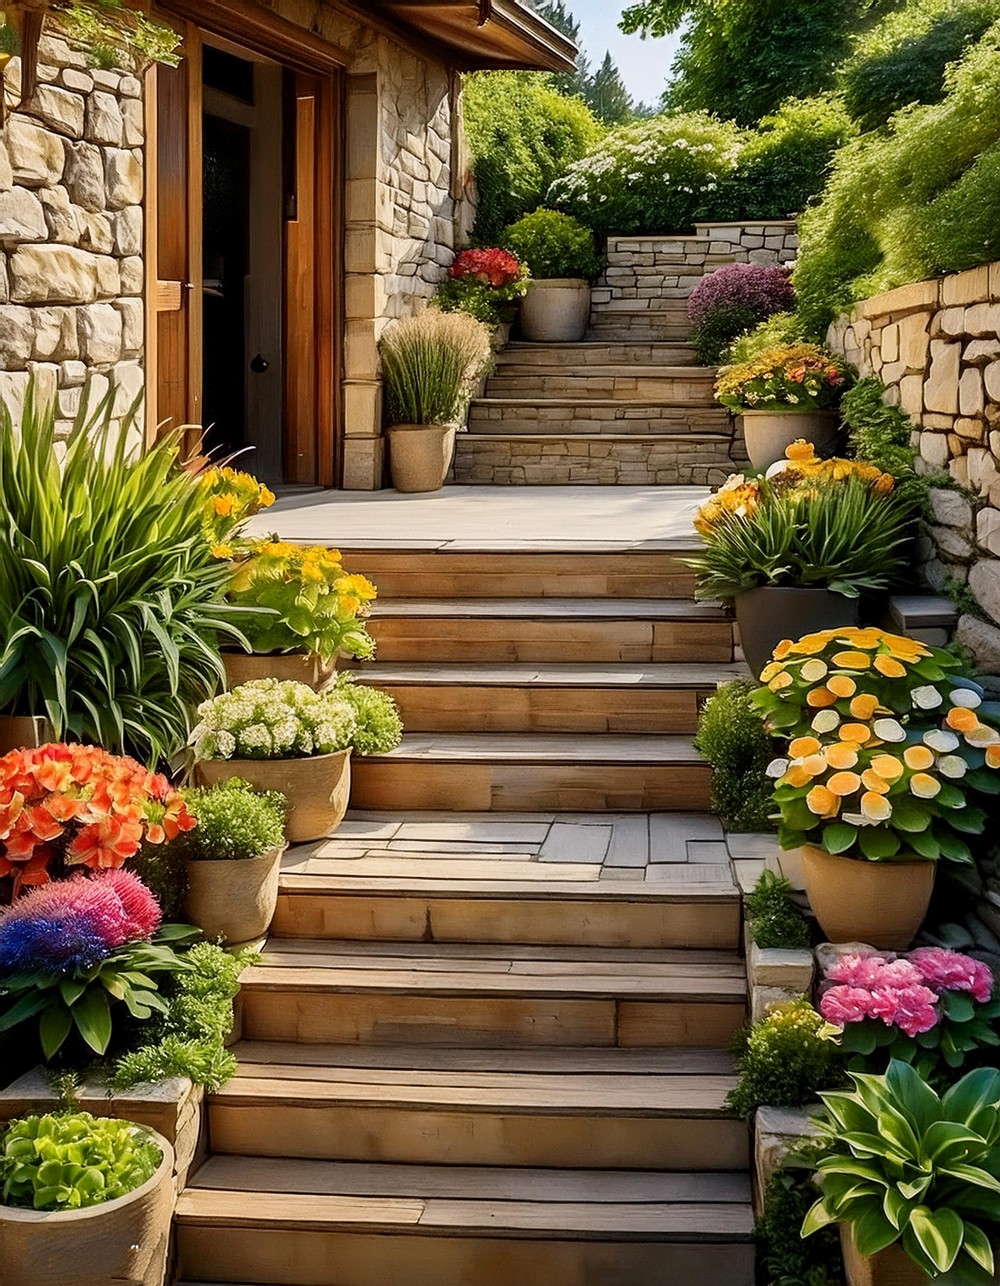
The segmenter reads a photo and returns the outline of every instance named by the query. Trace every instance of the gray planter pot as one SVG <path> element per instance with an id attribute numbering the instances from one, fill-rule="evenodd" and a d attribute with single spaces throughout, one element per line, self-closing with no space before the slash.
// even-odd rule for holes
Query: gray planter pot
<path id="1" fill-rule="evenodd" d="M 591 296 L 591 287 L 585 279 L 540 279 L 531 281 L 520 310 L 520 326 L 523 339 L 533 342 L 577 342 L 583 339 L 589 323 Z"/>
<path id="2" fill-rule="evenodd" d="M 734 603 L 744 657 L 756 678 L 770 660 L 775 647 L 784 639 L 796 640 L 808 634 L 841 626 L 857 626 L 859 622 L 860 602 L 824 589 L 764 586 L 739 594 Z"/>
<path id="3" fill-rule="evenodd" d="M 743 410 L 742 415 L 747 454 L 755 468 L 763 470 L 784 459 L 787 448 L 801 438 L 811 443 L 819 456 L 832 456 L 836 451 L 840 435 L 840 418 L 835 412 L 769 412 Z"/>

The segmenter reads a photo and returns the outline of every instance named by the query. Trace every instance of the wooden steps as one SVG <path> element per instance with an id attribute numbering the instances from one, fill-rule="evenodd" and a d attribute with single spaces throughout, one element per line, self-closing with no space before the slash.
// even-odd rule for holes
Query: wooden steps
<path id="1" fill-rule="evenodd" d="M 407 1066 L 384 1066 L 378 1048 L 355 1051 L 355 1058 L 345 1064 L 338 1046 L 318 1046 L 304 1066 L 300 1045 L 245 1042 L 234 1049 L 240 1060 L 239 1073 L 210 1101 L 209 1120 L 214 1153 L 434 1165 L 446 1157 L 450 1165 L 696 1170 L 744 1167 L 747 1157 L 746 1128 L 724 1111 L 725 1095 L 735 1083 L 730 1057 L 718 1051 L 647 1051 L 547 1049 L 534 1051 L 536 1066 L 523 1071 L 513 1050 L 474 1051 L 481 1066 L 470 1071 L 446 1049 L 408 1050 Z M 594 1054 L 604 1057 L 594 1070 Z"/>
<path id="2" fill-rule="evenodd" d="M 405 725 L 411 732 L 469 731 L 474 732 L 695 733 L 700 706 L 721 682 L 747 673 L 742 663 L 617 665 L 496 663 L 443 664 L 377 662 L 364 668 L 365 681 L 391 694 L 399 705 Z"/>
<path id="3" fill-rule="evenodd" d="M 532 958 L 441 954 L 433 944 L 411 945 L 409 955 L 348 954 L 327 942 L 283 944 L 280 939 L 272 941 L 260 964 L 249 969 L 242 979 L 243 1033 L 248 1039 L 316 1044 L 397 1044 L 490 1047 L 534 1046 L 677 1048 L 725 1048 L 745 1017 L 745 978 L 738 960 L 663 964 L 636 953 L 626 962 L 583 956 L 569 948 L 553 948 Z"/>
<path id="4" fill-rule="evenodd" d="M 181 1196 L 177 1216 L 178 1250 L 182 1273 L 193 1263 L 199 1277 L 226 1281 L 255 1280 L 291 1286 L 426 1286 L 522 1282 L 527 1286 L 650 1286 L 664 1282 L 664 1262 L 670 1263 L 670 1281 L 695 1284 L 706 1270 L 725 1274 L 731 1286 L 752 1286 L 753 1262 L 748 1183 L 739 1175 L 661 1175 L 524 1170 L 501 1177 L 495 1171 L 461 1167 L 346 1166 L 321 1162 L 215 1157 L 201 1170 L 195 1185 Z"/>

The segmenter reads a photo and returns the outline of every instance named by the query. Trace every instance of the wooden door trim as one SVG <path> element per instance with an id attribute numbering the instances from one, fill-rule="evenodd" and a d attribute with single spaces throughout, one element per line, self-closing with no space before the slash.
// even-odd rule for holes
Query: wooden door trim
<path id="1" fill-rule="evenodd" d="M 209 32 L 228 39 L 245 49 L 280 62 L 293 69 L 318 74 L 328 73 L 348 66 L 352 57 L 350 53 L 280 16 L 263 9 L 249 0 L 159 0 L 154 9 L 161 13 L 174 16 L 195 24 Z"/>

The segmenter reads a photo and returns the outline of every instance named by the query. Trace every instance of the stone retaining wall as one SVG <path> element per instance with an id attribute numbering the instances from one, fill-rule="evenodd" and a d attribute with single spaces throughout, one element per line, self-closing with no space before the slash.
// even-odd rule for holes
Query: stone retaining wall
<path id="1" fill-rule="evenodd" d="M 932 517 L 922 549 L 922 574 L 932 587 L 950 589 L 966 583 L 988 621 L 967 613 L 960 618 L 957 637 L 973 651 L 983 673 L 1000 675 L 1000 262 L 961 273 L 908 285 L 862 302 L 830 328 L 829 342 L 865 375 L 877 375 L 887 387 L 886 401 L 901 408 L 914 419 L 914 440 L 924 472 L 938 471 L 955 485 L 931 489 Z"/>
<path id="2" fill-rule="evenodd" d="M 83 384 L 92 377 L 95 396 L 105 393 L 111 373 L 120 390 L 116 411 L 122 412 L 143 388 L 141 361 L 144 340 L 143 273 L 143 166 L 144 114 L 141 81 L 129 73 L 94 69 L 83 52 L 49 33 L 39 45 L 39 87 L 31 102 L 10 117 L 0 136 L 0 398 L 18 404 L 32 375 L 43 398 L 57 398 L 61 427 L 67 429 L 78 408 Z M 15 59 L 7 71 L 8 98 L 16 98 L 19 67 Z"/>

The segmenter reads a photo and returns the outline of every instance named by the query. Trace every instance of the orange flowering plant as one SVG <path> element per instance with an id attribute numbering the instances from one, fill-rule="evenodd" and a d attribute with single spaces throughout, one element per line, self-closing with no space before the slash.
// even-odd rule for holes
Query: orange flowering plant
<path id="1" fill-rule="evenodd" d="M 213 553 L 218 558 L 230 558 L 234 552 L 231 543 L 249 518 L 272 505 L 275 500 L 274 493 L 250 474 L 225 466 L 213 466 L 198 474 L 198 484 L 204 497 L 204 533 Z"/>
<path id="2" fill-rule="evenodd" d="M 131 758 L 116 756 L 91 745 L 53 743 L 41 747 L 13 751 L 0 758 L 0 877 L 13 877 L 15 898 L 23 886 L 42 884 L 75 868 L 106 869 L 119 867 L 136 854 L 142 844 L 163 845 L 197 825 L 180 795 L 163 775 L 152 773 Z"/>
<path id="3" fill-rule="evenodd" d="M 754 696 L 773 732 L 789 740 L 788 754 L 769 765 L 781 818 L 779 837 L 785 849 L 811 842 L 831 853 L 875 861 L 919 857 L 970 863 L 972 857 L 966 837 L 983 833 L 988 813 L 976 799 L 1000 794 L 1000 706 L 987 701 L 981 685 L 957 672 L 960 663 L 950 654 L 917 641 L 875 629 L 840 628 L 781 642 L 761 676 L 763 685 Z"/>
<path id="4" fill-rule="evenodd" d="M 724 405 L 737 412 L 744 409 L 762 411 L 818 411 L 834 406 L 845 383 L 847 370 L 840 359 L 814 343 L 776 345 L 759 353 L 749 361 L 724 368 L 720 373 L 716 386 L 716 397 Z"/>

